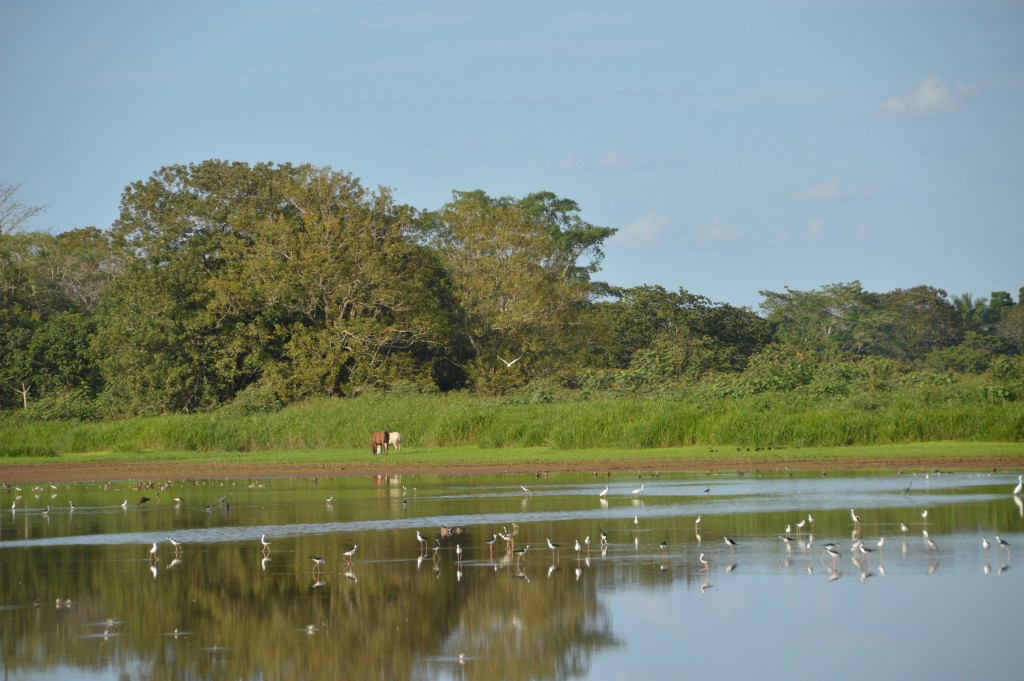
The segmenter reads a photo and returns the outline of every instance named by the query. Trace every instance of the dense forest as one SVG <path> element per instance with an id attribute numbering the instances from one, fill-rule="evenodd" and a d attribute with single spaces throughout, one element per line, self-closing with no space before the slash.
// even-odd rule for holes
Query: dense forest
<path id="1" fill-rule="evenodd" d="M 236 409 L 244 413 L 272 410 L 315 396 L 464 391 L 482 395 L 528 396 L 535 400 L 702 392 L 715 397 L 784 392 L 818 399 L 891 389 L 898 385 L 963 384 L 985 400 L 1014 401 L 1024 397 L 1024 292 L 953 296 L 928 285 L 879 293 L 867 291 L 857 282 L 827 284 L 813 291 L 762 291 L 761 313 L 654 285 L 618 289 L 598 281 L 603 244 L 616 230 L 586 223 L 575 202 L 543 191 L 519 199 L 458 191 L 441 209 L 424 211 L 396 203 L 388 189 L 368 190 L 349 174 L 322 167 L 210 161 L 161 169 L 124 190 L 118 220 L 108 229 L 89 227 L 53 234 L 0 224 L 0 410 L 36 418 L 112 419 L 131 416 Z"/>

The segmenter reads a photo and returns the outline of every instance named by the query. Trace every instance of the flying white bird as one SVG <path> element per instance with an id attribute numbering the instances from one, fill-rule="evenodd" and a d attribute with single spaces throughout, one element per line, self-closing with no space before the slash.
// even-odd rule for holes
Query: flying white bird
<path id="1" fill-rule="evenodd" d="M 516 359 L 509 361 L 504 359 L 499 356 L 498 359 L 505 364 L 507 368 L 509 368 L 516 363 L 522 359 L 522 356 L 516 358 Z"/>

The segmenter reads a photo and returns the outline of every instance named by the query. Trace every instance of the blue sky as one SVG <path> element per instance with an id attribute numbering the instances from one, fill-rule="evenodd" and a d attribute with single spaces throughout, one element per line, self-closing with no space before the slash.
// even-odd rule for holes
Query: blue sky
<path id="1" fill-rule="evenodd" d="M 1016 0 L 741 0 L 641 2 L 298 1 L 142 2 L 3 0 L 0 4 L 0 183 L 23 185 L 18 196 L 26 204 L 48 206 L 30 227 L 57 231 L 90 225 L 106 228 L 116 219 L 123 187 L 167 165 L 211 159 L 324 164 L 352 174 L 368 187 L 391 186 L 399 201 L 424 209 L 439 208 L 457 188 L 516 197 L 544 189 L 579 202 L 584 220 L 621 230 L 608 243 L 600 279 L 619 285 L 658 284 L 757 309 L 761 290 L 808 289 L 855 280 L 878 292 L 924 284 L 978 297 L 1024 285 L 1024 4 Z"/>

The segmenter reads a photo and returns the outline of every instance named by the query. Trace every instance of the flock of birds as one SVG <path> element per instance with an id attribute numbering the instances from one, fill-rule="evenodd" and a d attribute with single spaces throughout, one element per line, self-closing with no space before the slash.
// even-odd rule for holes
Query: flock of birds
<path id="1" fill-rule="evenodd" d="M 814 542 L 814 515 L 809 515 L 788 525 L 778 537 L 783 542 L 787 565 L 794 551 L 802 551 L 807 557 L 807 572 L 811 572 L 814 552 L 820 549 L 819 560 L 831 583 L 843 575 L 840 563 L 845 553 L 838 543 L 831 542 L 816 546 Z M 513 522 L 484 539 L 477 549 L 486 547 L 489 566 L 509 565 L 514 567 L 514 576 L 529 583 L 530 579 L 523 564 L 529 562 L 530 543 L 521 541 L 519 523 Z M 442 525 L 439 534 L 429 538 L 417 529 L 414 536 L 420 550 L 416 555 L 417 568 L 430 558 L 437 576 L 441 573 L 442 551 L 453 552 L 457 578 L 461 580 L 465 556 L 473 544 L 462 545 L 469 535 L 464 528 Z M 883 560 L 885 537 L 881 536 L 869 542 L 862 537 L 862 517 L 851 507 L 852 542 L 846 554 L 858 569 L 861 583 L 875 573 L 885 575 Z M 590 535 L 565 545 L 544 536 L 544 544 L 551 553 L 551 563 L 547 570 L 548 578 L 560 568 L 562 550 L 575 552 L 575 576 L 579 581 L 583 565 L 590 567 L 592 543 Z M 997 534 L 993 541 L 981 536 L 981 548 L 985 555 L 984 574 L 990 574 L 989 553 L 994 548 L 998 553 L 1000 574 L 1009 567 L 1011 544 Z M 923 509 L 920 513 L 923 539 L 930 557 L 928 573 L 935 571 L 940 547 L 929 535 L 927 528 L 929 512 Z M 699 551 L 694 570 L 705 578 L 699 588 L 702 594 L 711 587 L 710 576 L 713 557 L 709 552 Z M 344 565 L 343 575 L 351 581 L 358 581 L 353 568 L 359 544 L 353 544 L 339 555 Z M 323 555 L 311 555 L 313 589 L 326 586 L 322 573 L 329 562 Z M 726 575 L 736 569 L 735 553 L 742 545 L 729 535 L 721 535 L 721 543 L 728 551 L 728 562 L 724 569 Z M 271 558 L 273 540 L 264 533 L 259 537 L 262 569 L 266 570 Z M 608 532 L 599 526 L 595 543 L 601 556 L 606 557 L 611 541 Z M 152 542 L 148 552 L 149 567 L 155 579 L 159 560 L 160 542 Z M 185 546 L 174 537 L 166 537 L 174 552 L 170 568 L 180 563 Z M 227 510 L 230 506 L 227 493 L 205 507 L 208 512 L 217 507 Z M 103 641 L 107 640 L 120 621 L 109 619 L 104 622 Z M 701 543 L 702 517 L 698 514 L 692 523 L 698 547 Z M 906 522 L 899 522 L 899 529 L 903 536 L 903 552 L 907 550 L 906 540 L 911 528 Z M 1012 493 L 1018 500 L 1024 488 L 1024 475 L 1020 475 Z M 664 559 L 668 559 L 670 546 L 666 539 L 657 545 Z M 71 599 L 56 598 L 56 609 L 71 608 Z M 597 494 L 604 506 L 610 492 L 606 484 Z M 635 499 L 645 492 L 645 483 L 628 492 Z M 14 488 L 18 495 L 10 508 L 17 514 L 21 488 Z M 500 543 L 504 545 L 504 553 L 495 561 L 495 549 Z M 312 635 L 319 629 L 312 624 L 305 626 L 305 633 Z M 639 534 L 634 533 L 632 544 L 639 551 L 640 543 Z M 615 529 L 618 535 L 630 535 L 629 527 Z M 152 500 L 142 495 L 136 505 L 141 506 Z M 533 491 L 521 484 L 523 493 L 532 497 Z M 177 638 L 188 634 L 175 629 L 172 635 Z M 640 518 L 633 517 L 634 529 L 639 530 Z M 324 500 L 330 508 L 334 498 L 332 494 Z M 182 497 L 174 497 L 175 506 L 181 507 Z M 120 503 L 122 509 L 128 510 L 128 499 Z M 76 508 L 70 500 L 67 505 L 72 513 Z M 48 517 L 50 505 L 40 511 Z M 872 566 L 870 561 L 877 553 L 877 562 Z M 442 540 L 452 540 L 453 549 Z M 661 569 L 666 570 L 666 560 L 662 560 Z M 541 544 L 538 537 L 533 546 Z M 710 495 L 710 487 L 703 494 Z"/>
<path id="2" fill-rule="evenodd" d="M 482 542 L 488 551 L 488 561 L 497 568 L 494 550 L 500 539 L 504 544 L 504 552 L 500 564 L 514 564 L 517 576 L 529 580 L 521 566 L 531 548 L 531 543 L 517 543 L 520 530 L 518 523 L 512 522 L 510 531 L 506 525 Z M 870 546 L 861 537 L 862 519 L 854 509 L 850 509 L 850 517 L 853 527 L 849 557 L 859 569 L 861 582 L 872 575 L 868 561 L 876 551 L 879 558 L 876 570 L 884 576 L 885 570 L 882 560 L 885 539 L 882 535 Z M 787 526 L 779 538 L 783 542 L 788 562 L 795 547 L 810 556 L 814 548 L 814 515 L 810 514 Z M 446 548 L 441 539 L 464 535 L 466 529 L 441 525 L 440 533 L 429 540 L 419 529 L 414 532 L 418 544 L 417 565 L 430 557 L 438 574 L 442 551 Z M 820 560 L 824 566 L 827 558 L 831 562 L 826 565 L 829 581 L 837 579 L 843 574 L 837 562 L 844 556 L 840 546 L 833 541 L 821 545 Z M 581 575 L 580 563 L 584 558 L 589 567 L 592 542 L 590 535 L 581 540 L 575 537 L 571 546 L 577 560 L 576 579 Z M 1007 541 L 995 534 L 995 544 L 999 552 L 1000 572 L 1008 568 L 1011 548 Z M 545 537 L 544 541 L 553 558 L 547 576 L 559 569 L 562 544 Z M 939 547 L 926 528 L 920 531 L 932 560 L 928 573 L 935 570 Z M 311 556 L 314 587 L 323 586 L 321 571 L 328 561 L 322 555 Z M 358 544 L 353 544 L 351 548 L 340 555 L 346 566 L 345 576 L 356 582 L 353 566 Z M 735 569 L 735 552 L 740 543 L 724 534 L 721 541 L 729 551 L 729 562 L 725 569 L 726 574 Z M 460 580 L 466 550 L 460 541 L 454 545 L 454 560 Z M 610 543 L 609 533 L 598 527 L 598 548 L 602 557 L 606 556 Z M 264 570 L 271 554 L 271 540 L 263 533 L 260 539 Z M 697 561 L 700 567 L 696 570 L 707 575 L 710 571 L 711 559 L 707 553 L 700 552 Z M 987 537 L 982 537 L 981 544 L 986 556 L 985 575 L 989 572 L 988 553 L 992 544 Z M 699 545 L 702 518 L 699 514 L 694 521 L 694 532 Z M 1018 476 L 1018 482 L 1012 494 L 1019 497 L 1024 487 L 1024 476 Z M 904 538 L 903 551 L 907 552 L 905 539 L 911 527 L 902 521 L 899 526 Z M 669 544 L 667 540 L 657 545 L 665 558 L 669 554 Z M 607 485 L 597 494 L 603 504 L 610 490 Z M 644 493 L 645 483 L 629 493 L 635 498 Z M 928 524 L 928 509 L 920 513 L 923 525 Z M 170 538 L 178 557 L 181 544 Z M 527 496 L 534 492 L 525 486 L 519 486 Z M 634 536 L 634 546 L 639 550 L 639 536 Z M 150 555 L 155 555 L 158 546 L 154 542 Z M 333 501 L 333 495 L 325 500 L 329 507 Z M 637 528 L 640 523 L 638 516 L 632 521 Z M 702 593 L 711 585 L 705 580 Z M 711 489 L 707 488 L 703 492 L 709 496 Z M 667 569 L 663 562 L 662 570 Z"/>
<path id="3" fill-rule="evenodd" d="M 489 561 L 494 564 L 495 545 L 502 540 L 505 551 L 499 562 L 515 565 L 517 575 L 528 579 L 521 568 L 531 547 L 530 543 L 518 543 L 519 525 L 513 521 L 511 531 L 504 526 L 482 542 L 487 548 Z M 854 509 L 850 509 L 850 518 L 853 525 L 852 542 L 849 551 L 850 560 L 861 570 L 861 581 L 872 575 L 867 562 L 876 551 L 879 558 L 877 569 L 880 574 L 885 574 L 881 559 L 885 542 L 884 535 L 869 546 L 861 537 L 862 519 Z M 788 561 L 795 547 L 810 556 L 814 548 L 814 516 L 809 514 L 795 523 L 786 526 L 779 538 L 783 543 Z M 420 549 L 417 558 L 419 564 L 430 555 L 437 573 L 444 539 L 464 535 L 465 529 L 442 526 L 439 533 L 432 541 L 416 530 L 415 537 Z M 836 542 L 820 545 L 822 566 L 830 558 L 827 566 L 830 581 L 842 575 L 838 563 L 844 554 Z M 577 560 L 576 577 L 580 576 L 579 564 L 585 555 L 589 567 L 592 540 L 589 535 L 582 539 L 575 538 L 571 545 Z M 340 554 L 345 566 L 345 576 L 356 582 L 354 563 L 359 544 L 355 544 Z M 1000 572 L 1008 567 L 1011 548 L 1009 542 L 994 534 L 994 544 L 999 552 Z M 310 556 L 315 587 L 324 585 L 320 574 L 328 561 L 323 555 Z M 549 575 L 559 568 L 562 545 L 545 536 L 545 544 L 553 555 Z M 735 552 L 739 544 L 733 537 L 722 535 L 722 542 L 729 551 L 729 563 L 725 569 L 727 573 L 735 568 Z M 260 538 L 262 557 L 261 565 L 265 571 L 270 560 L 272 541 L 263 533 Z M 159 559 L 159 542 L 152 542 L 148 554 L 150 570 L 156 578 Z M 466 550 L 461 541 L 456 541 L 454 550 L 457 573 L 461 579 L 463 561 Z M 921 531 L 930 556 L 937 557 L 940 548 L 926 528 Z M 180 564 L 184 544 L 173 537 L 167 537 L 175 552 L 170 567 Z M 610 541 L 608 532 L 598 527 L 598 548 L 602 556 L 606 555 Z M 700 552 L 697 559 L 699 572 L 707 574 L 710 570 L 711 559 L 707 553 Z M 216 507 L 229 509 L 228 493 L 207 506 L 207 512 Z M 993 543 L 982 536 L 981 545 L 986 557 L 985 574 L 989 572 L 988 555 Z M 1020 475 L 1012 493 L 1018 498 L 1024 488 L 1024 475 Z M 694 532 L 699 546 L 702 517 L 698 515 L 694 521 Z M 898 525 L 904 539 L 904 553 L 909 526 L 903 522 Z M 645 491 L 645 483 L 628 493 L 636 499 Z M 606 485 L 597 495 L 605 505 L 610 488 Z M 668 541 L 662 541 L 658 546 L 666 559 L 670 548 Z M 920 513 L 923 525 L 928 524 L 928 509 Z M 151 499 L 142 495 L 137 505 L 145 505 Z M 633 541 L 635 548 L 640 550 L 639 535 L 635 535 Z M 528 496 L 534 492 L 522 484 L 521 490 Z M 640 517 L 633 517 L 634 529 L 639 529 Z M 12 505 L 12 512 L 16 512 L 20 493 Z M 183 504 L 182 497 L 174 497 L 175 506 Z M 333 494 L 325 499 L 329 508 L 334 499 Z M 120 507 L 127 509 L 129 503 L 125 498 Z M 45 515 L 51 511 L 47 505 L 41 512 Z M 74 504 L 69 500 L 69 509 L 74 512 Z M 63 600 L 57 599 L 58 607 L 62 607 Z M 911 491 L 912 482 L 903 492 Z M 708 487 L 703 493 L 711 495 Z M 702 591 L 709 586 L 706 581 Z"/>

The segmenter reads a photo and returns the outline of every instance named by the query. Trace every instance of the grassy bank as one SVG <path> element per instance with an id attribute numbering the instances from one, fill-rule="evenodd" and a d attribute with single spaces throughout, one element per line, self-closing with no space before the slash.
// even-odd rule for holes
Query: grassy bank
<path id="1" fill-rule="evenodd" d="M 539 403 L 449 395 L 415 395 L 398 397 L 378 396 L 355 399 L 313 400 L 276 412 L 264 414 L 217 413 L 143 418 L 112 422 L 37 422 L 10 417 L 0 420 L 0 461 L 92 452 L 135 454 L 150 452 L 277 452 L 348 451 L 369 453 L 369 434 L 378 429 L 402 431 L 409 452 L 440 448 L 594 450 L 628 451 L 688 447 L 762 451 L 782 449 L 948 442 L 1024 443 L 1024 402 L 929 402 L 895 396 L 882 403 L 860 400 L 827 404 L 765 396 L 716 401 L 657 398 L 625 398 Z"/>
<path id="2" fill-rule="evenodd" d="M 366 451 L 328 449 L 296 451 L 224 452 L 69 453 L 55 457 L 23 458 L 0 466 L 0 481 L 12 483 L 134 479 L 211 478 L 257 478 L 281 476 L 336 476 L 425 473 L 434 474 L 457 474 L 498 472 L 532 475 L 543 471 L 556 472 L 643 474 L 659 471 L 691 471 L 705 473 L 714 471 L 806 469 L 816 471 L 903 469 L 907 472 L 962 469 L 985 470 L 1019 470 L 1024 467 L 1024 443 L 944 443 L 800 448 L 759 451 L 732 448 L 678 447 L 645 450 L 605 448 L 582 450 L 559 450 L 547 448 L 497 448 L 461 447 L 404 450 L 400 455 L 377 457 Z"/>

